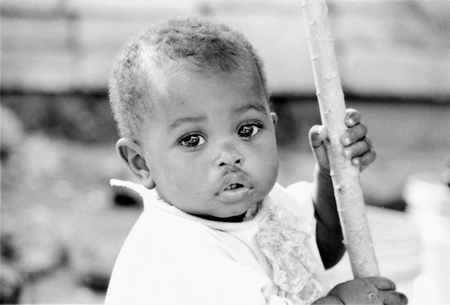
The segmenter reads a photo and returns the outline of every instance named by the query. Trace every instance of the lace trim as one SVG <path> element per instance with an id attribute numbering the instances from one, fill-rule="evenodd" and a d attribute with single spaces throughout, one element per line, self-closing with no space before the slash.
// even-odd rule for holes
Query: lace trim
<path id="1" fill-rule="evenodd" d="M 277 206 L 268 208 L 268 216 L 262 223 L 256 237 L 257 242 L 263 252 L 266 256 L 273 270 L 273 281 L 281 289 L 283 294 L 295 304 L 310 304 L 323 295 L 322 288 L 319 282 L 311 276 L 318 268 L 318 264 L 303 242 L 310 236 L 308 224 L 299 213 L 284 208 L 280 206 Z"/>

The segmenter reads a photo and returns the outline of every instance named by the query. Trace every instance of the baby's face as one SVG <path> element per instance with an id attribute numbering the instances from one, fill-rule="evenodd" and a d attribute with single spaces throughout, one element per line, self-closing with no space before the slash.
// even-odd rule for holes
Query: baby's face
<path id="1" fill-rule="evenodd" d="M 159 194 L 165 201 L 188 213 L 200 216 L 229 217 L 245 213 L 250 207 L 259 202 L 269 193 L 275 183 L 278 171 L 278 162 L 274 126 L 274 118 L 271 114 L 259 79 L 256 75 L 256 68 L 252 68 L 254 77 L 249 79 L 238 73 L 220 73 L 207 75 L 194 72 L 185 69 L 164 71 L 164 83 L 159 85 L 159 100 L 154 113 L 143 126 L 142 139 L 145 159 Z"/>

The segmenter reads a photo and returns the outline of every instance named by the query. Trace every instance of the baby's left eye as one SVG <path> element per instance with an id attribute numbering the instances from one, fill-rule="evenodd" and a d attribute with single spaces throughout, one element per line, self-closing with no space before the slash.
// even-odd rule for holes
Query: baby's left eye
<path id="1" fill-rule="evenodd" d="M 249 138 L 253 137 L 257 134 L 259 133 L 262 128 L 263 127 L 253 124 L 247 124 L 249 125 L 245 125 L 240 128 L 239 128 L 238 132 L 237 132 L 240 137 L 245 138 Z"/>

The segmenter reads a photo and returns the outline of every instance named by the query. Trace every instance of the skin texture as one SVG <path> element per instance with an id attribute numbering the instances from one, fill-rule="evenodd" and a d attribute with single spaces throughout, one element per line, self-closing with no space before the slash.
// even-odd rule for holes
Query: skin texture
<path id="1" fill-rule="evenodd" d="M 275 137 L 274 123 L 276 116 L 271 114 L 255 67 L 250 67 L 254 71 L 249 78 L 241 73 L 229 73 L 221 72 L 206 74 L 186 69 L 168 69 L 163 72 L 165 80 L 159 87 L 156 115 L 152 115 L 143 125 L 140 148 L 130 147 L 145 163 L 145 168 L 141 162 L 136 171 L 145 185 L 149 188 L 155 186 L 158 193 L 165 201 L 188 213 L 207 218 L 225 218 L 241 215 L 263 199 L 271 190 L 276 180 L 278 169 L 278 161 Z M 129 143 L 123 142 L 121 147 L 130 150 Z"/>

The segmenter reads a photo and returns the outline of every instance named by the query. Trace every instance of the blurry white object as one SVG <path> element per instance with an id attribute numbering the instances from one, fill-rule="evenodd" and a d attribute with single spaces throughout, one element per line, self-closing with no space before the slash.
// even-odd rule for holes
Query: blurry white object
<path id="1" fill-rule="evenodd" d="M 449 287 L 450 281 L 450 190 L 449 186 L 443 183 L 440 174 L 431 172 L 417 174 L 409 178 L 406 184 L 404 196 L 408 204 L 408 211 L 412 216 L 420 231 L 423 246 L 422 253 L 422 274 L 415 282 L 412 302 L 415 304 L 450 304 L 450 291 Z"/>

